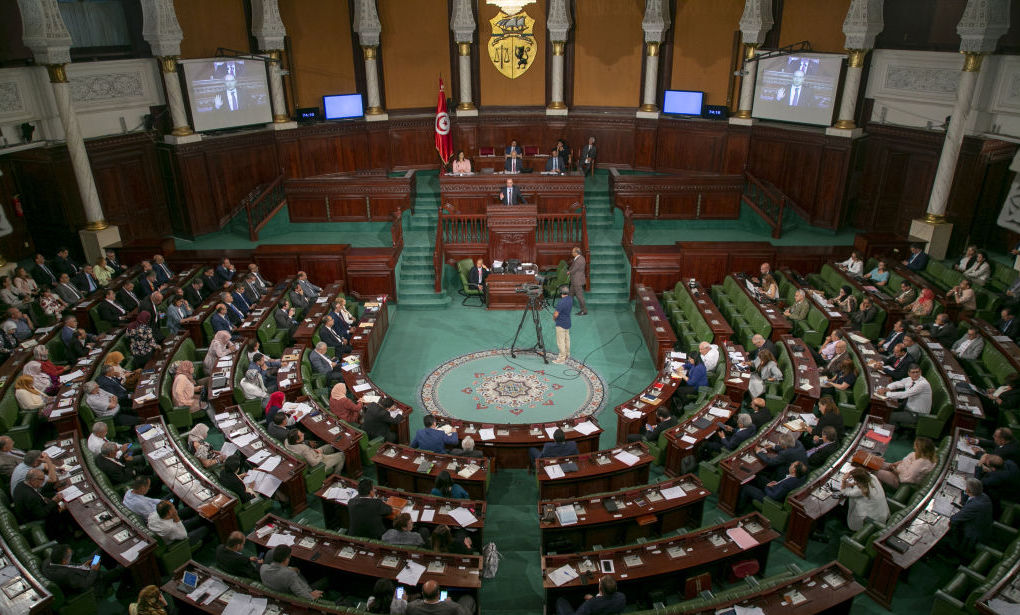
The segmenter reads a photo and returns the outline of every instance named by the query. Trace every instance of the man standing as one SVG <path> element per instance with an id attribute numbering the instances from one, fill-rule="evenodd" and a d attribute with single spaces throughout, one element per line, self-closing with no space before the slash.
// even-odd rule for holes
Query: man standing
<path id="1" fill-rule="evenodd" d="M 586 269 L 586 262 L 579 247 L 572 248 L 572 260 L 568 268 L 568 272 L 570 279 L 570 294 L 572 298 L 576 298 L 579 308 L 578 316 L 587 314 L 584 298 L 585 275 Z"/>
<path id="2" fill-rule="evenodd" d="M 525 202 L 518 188 L 515 189 L 513 179 L 509 178 L 506 181 L 506 186 L 500 193 L 500 199 L 502 204 L 507 205 L 516 205 L 525 203 Z"/>
<path id="3" fill-rule="evenodd" d="M 555 321 L 556 339 L 559 353 L 553 363 L 564 364 L 570 353 L 570 340 L 571 314 L 573 303 L 566 285 L 562 285 L 558 288 L 560 297 L 556 304 L 553 316 Z"/>

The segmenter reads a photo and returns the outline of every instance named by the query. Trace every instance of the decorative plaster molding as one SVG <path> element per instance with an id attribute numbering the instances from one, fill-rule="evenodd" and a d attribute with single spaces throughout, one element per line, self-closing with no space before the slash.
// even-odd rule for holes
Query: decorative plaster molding
<path id="1" fill-rule="evenodd" d="M 954 98 L 959 85 L 960 77 L 960 70 L 956 69 L 901 65 L 890 65 L 886 68 L 883 89 L 917 93 L 939 94 Z"/>
<path id="2" fill-rule="evenodd" d="M 644 33 L 644 39 L 645 43 L 649 43 L 653 42 L 657 43 L 665 41 L 665 36 L 671 25 L 671 20 L 669 10 L 669 3 L 665 0 L 646 0 L 644 15 L 642 22 L 642 29 Z"/>
<path id="3" fill-rule="evenodd" d="M 158 57 L 179 56 L 183 34 L 175 12 L 173 0 L 142 0 L 143 24 L 143 37 L 149 44 L 154 56 Z"/>
<path id="4" fill-rule="evenodd" d="M 745 0 L 745 5 L 743 13 L 739 22 L 739 26 L 742 33 L 742 42 L 747 45 L 761 45 L 774 24 L 772 13 L 772 0 Z"/>
<path id="5" fill-rule="evenodd" d="M 284 49 L 284 39 L 286 35 L 286 30 L 279 12 L 278 0 L 252 0 L 252 34 L 256 38 L 259 49 L 263 51 Z"/>
<path id="6" fill-rule="evenodd" d="M 843 24 L 842 30 L 845 36 L 845 49 L 872 49 L 878 34 L 884 29 L 883 12 L 884 0 L 852 0 Z"/>
<path id="7" fill-rule="evenodd" d="M 957 26 L 957 33 L 961 36 L 960 52 L 988 54 L 995 51 L 998 41 L 1009 29 L 1010 19 L 1010 5 L 1013 0 L 968 0 L 962 16 Z"/>
<path id="8" fill-rule="evenodd" d="M 21 95 L 17 82 L 13 81 L 2 81 L 0 84 L 0 117 L 26 111 L 24 101 Z"/>
<path id="9" fill-rule="evenodd" d="M 72 40 L 61 15 L 56 0 L 18 0 L 22 23 L 22 43 L 32 51 L 36 63 L 45 65 L 70 63 L 69 51 Z"/>
<path id="10" fill-rule="evenodd" d="M 571 17 L 566 0 L 549 0 L 548 17 L 546 27 L 549 36 L 549 40 L 553 42 L 563 42 L 568 40 L 568 33 L 572 25 Z"/>
<path id="11" fill-rule="evenodd" d="M 471 0 L 453 0 L 453 7 L 450 24 L 450 28 L 454 35 L 455 42 L 460 43 L 472 43 L 477 26 L 473 11 Z"/>
<path id="12" fill-rule="evenodd" d="M 380 37 L 382 29 L 380 20 L 378 16 L 375 0 L 355 0 L 354 30 L 358 33 L 360 46 L 378 46 L 380 43 Z"/>

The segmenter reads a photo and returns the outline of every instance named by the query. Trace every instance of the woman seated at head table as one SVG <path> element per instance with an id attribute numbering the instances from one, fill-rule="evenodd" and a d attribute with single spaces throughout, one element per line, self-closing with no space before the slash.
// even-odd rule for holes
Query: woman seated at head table
<path id="1" fill-rule="evenodd" d="M 455 159 L 452 163 L 451 169 L 453 173 L 472 173 L 471 162 L 465 156 L 464 150 L 458 151 Z"/>
<path id="2" fill-rule="evenodd" d="M 858 467 L 850 471 L 843 479 L 841 485 L 841 496 L 848 498 L 848 510 L 847 525 L 850 530 L 856 531 L 862 528 L 866 520 L 870 519 L 881 525 L 887 521 L 889 514 L 889 509 L 884 490 L 879 480 L 864 468 Z"/>
<path id="3" fill-rule="evenodd" d="M 937 454 L 935 446 L 931 439 L 924 437 L 917 437 L 914 441 L 912 451 L 899 461 L 886 464 L 875 474 L 880 482 L 894 489 L 898 488 L 902 484 L 921 484 L 937 463 Z"/>
<path id="4" fill-rule="evenodd" d="M 879 260 L 876 267 L 863 276 L 868 279 L 876 286 L 885 286 L 888 282 L 891 273 L 887 270 L 887 266 L 885 260 Z"/>
<path id="5" fill-rule="evenodd" d="M 222 463 L 227 457 L 213 448 L 212 444 L 207 441 L 209 430 L 209 426 L 203 423 L 198 423 L 189 432 L 187 438 L 187 445 L 188 449 L 202 465 L 206 468 Z"/>

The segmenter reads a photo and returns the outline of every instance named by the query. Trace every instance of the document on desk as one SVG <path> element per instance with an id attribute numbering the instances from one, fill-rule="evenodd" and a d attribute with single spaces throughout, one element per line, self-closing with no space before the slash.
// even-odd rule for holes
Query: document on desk
<path id="1" fill-rule="evenodd" d="M 147 543 L 144 541 L 137 541 L 134 545 L 123 552 L 122 557 L 129 562 L 134 562 L 138 558 L 140 551 L 146 547 Z"/>
<path id="2" fill-rule="evenodd" d="M 599 428 L 595 424 L 590 421 L 585 421 L 576 425 L 575 425 L 574 429 L 584 435 L 590 435 L 596 432 Z"/>
<path id="3" fill-rule="evenodd" d="M 263 449 L 254 454 L 247 458 L 247 461 L 251 463 L 256 465 L 260 464 L 267 458 L 272 454 L 267 450 Z"/>
<path id="4" fill-rule="evenodd" d="M 239 448 L 242 448 L 252 443 L 257 437 L 257 435 L 253 433 L 249 433 L 234 439 L 233 443 Z"/>
<path id="5" fill-rule="evenodd" d="M 565 476 L 565 474 L 562 469 L 558 464 L 553 464 L 549 465 L 545 465 L 544 469 L 550 479 L 554 479 L 561 478 Z"/>
<path id="6" fill-rule="evenodd" d="M 59 377 L 59 381 L 61 384 L 65 384 L 68 382 L 84 376 L 84 372 L 79 369 L 69 373 L 64 374 Z"/>
<path id="7" fill-rule="evenodd" d="M 561 586 L 564 584 L 569 582 L 574 579 L 579 577 L 579 574 L 575 571 L 573 567 L 568 564 L 552 571 L 548 574 L 548 578 L 557 586 Z"/>
<path id="8" fill-rule="evenodd" d="M 546 427 L 545 430 L 549 438 L 553 438 L 555 431 L 559 428 L 556 426 L 552 426 L 550 427 Z"/>
<path id="9" fill-rule="evenodd" d="M 79 497 L 84 493 L 76 486 L 72 485 L 60 491 L 60 495 L 64 502 L 70 502 Z"/>
<path id="10" fill-rule="evenodd" d="M 626 418 L 631 419 L 641 419 L 644 415 L 640 411 L 624 408 L 622 412 Z"/>
<path id="11" fill-rule="evenodd" d="M 272 548 L 281 545 L 286 545 L 291 546 L 295 544 L 295 536 L 291 534 L 279 533 L 280 532 L 271 534 L 267 541 L 267 547 Z"/>
<path id="12" fill-rule="evenodd" d="M 743 550 L 753 547 L 760 543 L 754 538 L 742 527 L 735 527 L 727 530 L 726 531 L 727 536 L 736 543 L 739 548 Z"/>
<path id="13" fill-rule="evenodd" d="M 685 496 L 686 492 L 682 488 L 678 486 L 673 486 L 668 488 L 660 490 L 661 495 L 667 500 L 671 500 L 680 498 Z"/>
<path id="14" fill-rule="evenodd" d="M 424 508 L 421 513 L 421 521 L 424 523 L 432 522 L 435 517 L 435 509 L 429 508 Z"/>
<path id="15" fill-rule="evenodd" d="M 613 456 L 623 463 L 628 466 L 632 466 L 640 461 L 640 457 L 631 453 L 628 451 L 620 451 Z"/>
<path id="16" fill-rule="evenodd" d="M 273 456 L 261 463 L 257 469 L 267 473 L 272 471 L 276 469 L 281 461 L 281 457 L 278 455 L 273 455 Z"/>
<path id="17" fill-rule="evenodd" d="M 483 441 L 494 440 L 496 437 L 494 428 L 483 428 L 479 430 L 479 436 Z"/>
<path id="18" fill-rule="evenodd" d="M 369 383 L 364 383 L 353 386 L 352 388 L 354 392 L 363 392 L 367 390 L 371 390 L 373 386 Z"/>
<path id="19" fill-rule="evenodd" d="M 978 462 L 977 458 L 965 456 L 957 456 L 957 470 L 962 473 L 969 475 L 974 475 Z"/>
<path id="20" fill-rule="evenodd" d="M 51 459 L 55 459 L 64 453 L 64 450 L 60 447 L 55 445 L 46 448 L 43 452 L 46 455 Z"/>
<path id="21" fill-rule="evenodd" d="M 423 574 L 426 570 L 426 566 L 417 563 L 412 561 L 406 561 L 406 565 L 398 574 L 396 579 L 398 583 L 413 586 L 417 584 Z"/>
<path id="22" fill-rule="evenodd" d="M 731 412 L 726 409 L 714 406 L 709 409 L 709 414 L 716 417 L 729 419 Z"/>
<path id="23" fill-rule="evenodd" d="M 234 592 L 226 606 L 220 615 L 263 615 L 266 609 L 268 602 L 266 598 L 258 598 L 245 594 Z"/>
<path id="24" fill-rule="evenodd" d="M 477 518 L 467 509 L 463 507 L 458 507 L 451 510 L 448 514 L 463 527 L 466 527 L 477 522 Z"/>
<path id="25" fill-rule="evenodd" d="M 228 457 L 234 454 L 238 450 L 238 446 L 231 442 L 224 442 L 224 443 L 220 450 L 221 454 L 225 457 Z"/>
<path id="26" fill-rule="evenodd" d="M 688 444 L 695 444 L 699 441 L 698 440 L 686 434 L 681 437 L 681 441 Z"/>

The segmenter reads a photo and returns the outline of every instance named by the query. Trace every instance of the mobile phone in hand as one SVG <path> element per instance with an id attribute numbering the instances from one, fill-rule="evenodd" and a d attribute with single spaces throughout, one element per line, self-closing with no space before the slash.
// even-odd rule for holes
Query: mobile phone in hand
<path id="1" fill-rule="evenodd" d="M 440 596 L 440 601 L 446 601 L 448 597 L 448 593 L 447 590 L 442 590 Z"/>
<path id="2" fill-rule="evenodd" d="M 99 554 L 95 554 L 91 562 L 90 566 L 94 566 L 98 564 L 101 560 L 101 556 Z"/>
<path id="3" fill-rule="evenodd" d="M 405 588 L 402 586 L 398 586 L 395 593 L 395 598 L 399 600 L 403 600 L 405 595 Z"/>

